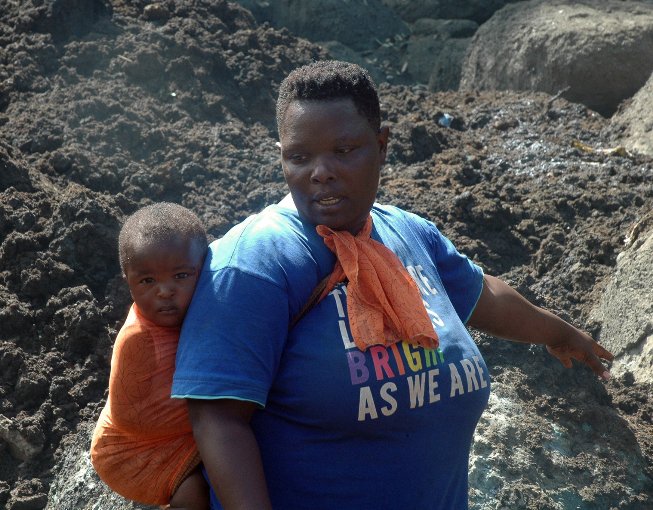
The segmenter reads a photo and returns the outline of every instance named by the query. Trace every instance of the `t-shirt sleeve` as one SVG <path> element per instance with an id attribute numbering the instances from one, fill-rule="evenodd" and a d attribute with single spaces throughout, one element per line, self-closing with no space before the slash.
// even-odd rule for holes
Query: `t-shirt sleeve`
<path id="1" fill-rule="evenodd" d="M 278 367 L 288 331 L 288 299 L 286 290 L 277 283 L 232 267 L 225 267 L 214 271 L 206 270 L 202 272 L 192 301 L 183 324 L 177 353 L 175 374 L 173 379 L 172 398 L 189 398 L 206 399 L 229 398 L 254 402 L 264 406 Z"/>
<path id="2" fill-rule="evenodd" d="M 433 223 L 427 221 L 431 252 L 444 287 L 452 304 L 462 322 L 467 323 L 480 297 L 483 287 L 483 270 L 466 256 L 458 251 L 450 240 L 441 233 Z"/>

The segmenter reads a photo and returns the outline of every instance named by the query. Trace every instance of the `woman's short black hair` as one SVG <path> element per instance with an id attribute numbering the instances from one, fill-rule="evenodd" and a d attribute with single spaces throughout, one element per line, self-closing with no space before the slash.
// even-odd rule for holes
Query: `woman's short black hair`
<path id="1" fill-rule="evenodd" d="M 208 243 L 206 231 L 198 217 L 192 211 L 178 204 L 167 202 L 160 202 L 141 208 L 128 217 L 123 225 L 119 234 L 119 260 L 121 269 L 124 273 L 129 262 L 128 258 L 133 248 L 144 243 L 149 244 L 163 244 L 176 240 L 185 239 L 194 244 L 198 250 L 206 250 Z"/>
<path id="2" fill-rule="evenodd" d="M 283 81 L 280 86 L 276 107 L 276 119 L 279 132 L 288 106 L 293 100 L 331 100 L 349 98 L 353 101 L 359 113 L 367 119 L 371 127 L 377 132 L 380 128 L 380 106 L 376 86 L 367 71 L 358 65 L 341 61 L 328 60 L 315 62 L 293 70 Z"/>

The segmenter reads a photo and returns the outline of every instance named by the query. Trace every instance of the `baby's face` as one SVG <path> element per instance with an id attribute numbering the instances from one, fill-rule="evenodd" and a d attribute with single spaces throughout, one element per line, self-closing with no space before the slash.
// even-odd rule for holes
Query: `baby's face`
<path id="1" fill-rule="evenodd" d="M 161 245 L 142 245 L 131 248 L 125 270 L 125 276 L 133 299 L 142 315 L 157 325 L 167 327 L 176 327 L 180 326 L 190 303 L 203 261 L 204 252 L 198 249 L 197 244 L 187 240 L 177 240 Z"/>

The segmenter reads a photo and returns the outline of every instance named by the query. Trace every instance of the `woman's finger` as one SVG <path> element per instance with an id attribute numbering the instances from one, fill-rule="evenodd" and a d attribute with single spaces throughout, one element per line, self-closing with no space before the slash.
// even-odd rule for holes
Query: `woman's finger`
<path id="1" fill-rule="evenodd" d="M 604 359 L 608 361 L 612 361 L 614 359 L 614 355 L 606 349 L 601 346 L 600 344 L 596 343 L 594 345 L 594 353 L 599 357 Z"/>
<path id="2" fill-rule="evenodd" d="M 572 368 L 572 364 L 571 357 L 565 352 L 560 348 L 548 346 L 547 347 L 548 352 L 553 356 L 566 368 Z"/>
<path id="3" fill-rule="evenodd" d="M 578 359 L 586 364 L 600 377 L 604 380 L 609 380 L 611 376 L 609 371 L 603 364 L 600 359 L 598 355 L 593 353 L 587 353 L 585 356 L 577 358 Z M 610 356 L 613 356 L 609 352 L 601 348 L 606 353 Z"/>

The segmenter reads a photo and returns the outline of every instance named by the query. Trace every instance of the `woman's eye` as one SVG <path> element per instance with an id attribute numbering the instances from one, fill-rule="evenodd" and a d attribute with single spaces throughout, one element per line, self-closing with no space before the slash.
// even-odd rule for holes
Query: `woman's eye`
<path id="1" fill-rule="evenodd" d="M 175 274 L 175 278 L 178 279 L 184 279 L 189 277 L 190 275 L 190 273 L 186 272 L 183 272 Z"/>
<path id="2" fill-rule="evenodd" d="M 306 156 L 302 154 L 291 154 L 288 158 L 291 162 L 295 164 L 300 163 L 306 160 Z"/>
<path id="3" fill-rule="evenodd" d="M 349 153 L 355 149 L 352 147 L 346 146 L 348 147 L 340 147 L 336 149 L 336 153 L 339 154 L 345 154 Z"/>
<path id="4" fill-rule="evenodd" d="M 147 278 L 143 278 L 138 282 L 141 284 L 149 284 L 153 282 L 154 280 L 154 279 L 150 277 L 145 277 Z"/>

